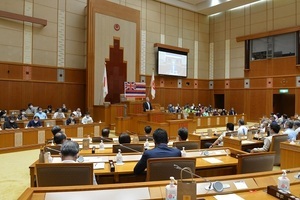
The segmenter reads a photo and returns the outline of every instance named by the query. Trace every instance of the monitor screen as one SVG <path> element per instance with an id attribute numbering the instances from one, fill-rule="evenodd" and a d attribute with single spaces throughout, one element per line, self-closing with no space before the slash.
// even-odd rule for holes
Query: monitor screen
<path id="1" fill-rule="evenodd" d="M 187 52 L 183 52 L 171 50 L 170 49 L 158 48 L 157 53 L 157 69 L 158 75 L 167 75 L 172 76 L 187 77 L 188 59 Z"/>

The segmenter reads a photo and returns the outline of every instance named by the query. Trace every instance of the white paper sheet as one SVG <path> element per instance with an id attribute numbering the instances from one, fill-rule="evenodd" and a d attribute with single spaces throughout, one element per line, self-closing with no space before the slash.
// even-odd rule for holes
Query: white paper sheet
<path id="1" fill-rule="evenodd" d="M 106 199 L 113 200 L 118 200 L 122 199 L 123 200 L 144 199 L 150 199 L 150 196 L 148 187 L 144 187 L 142 188 L 135 188 L 123 189 L 103 190 L 86 191 L 70 192 L 62 192 L 46 193 L 45 198 L 45 200 L 64 200 L 68 199 L 77 200 L 87 200 L 85 199 L 92 200 Z"/>
<path id="2" fill-rule="evenodd" d="M 222 163 L 224 162 L 216 158 L 212 157 L 208 158 L 204 158 L 202 159 L 210 163 L 214 164 L 218 163 Z"/>
<path id="3" fill-rule="evenodd" d="M 242 144 L 251 144 L 256 143 L 254 141 L 244 140 L 242 140 Z"/>
<path id="4" fill-rule="evenodd" d="M 248 187 L 246 183 L 244 182 L 246 181 L 235 181 L 234 184 L 238 190 L 241 189 L 247 189 Z"/>
<path id="5" fill-rule="evenodd" d="M 93 169 L 104 169 L 105 163 L 94 163 Z"/>
<path id="6" fill-rule="evenodd" d="M 227 194 L 225 195 L 215 195 L 214 197 L 218 200 L 242 200 L 244 199 L 239 196 L 235 194 Z"/>

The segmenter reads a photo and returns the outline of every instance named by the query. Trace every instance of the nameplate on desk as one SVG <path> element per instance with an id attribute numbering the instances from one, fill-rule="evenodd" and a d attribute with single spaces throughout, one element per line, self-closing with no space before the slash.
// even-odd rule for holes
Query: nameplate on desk
<path id="1" fill-rule="evenodd" d="M 251 144 L 255 143 L 255 141 L 243 140 L 242 139 L 242 144 Z"/>
<path id="2" fill-rule="evenodd" d="M 222 163 L 224 162 L 218 159 L 213 157 L 208 157 L 210 158 L 201 158 L 204 160 L 212 164 Z"/>

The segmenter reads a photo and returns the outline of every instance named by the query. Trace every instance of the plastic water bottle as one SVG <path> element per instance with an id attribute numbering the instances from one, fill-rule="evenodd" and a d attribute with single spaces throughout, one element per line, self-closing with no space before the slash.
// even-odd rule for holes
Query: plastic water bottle
<path id="1" fill-rule="evenodd" d="M 118 149 L 118 152 L 116 156 L 116 163 L 118 164 L 122 164 L 123 162 L 122 154 L 121 153 L 121 149 Z"/>
<path id="2" fill-rule="evenodd" d="M 104 144 L 102 139 L 99 145 L 99 149 L 101 150 L 104 150 Z"/>
<path id="3" fill-rule="evenodd" d="M 278 189 L 283 191 L 285 192 L 289 192 L 290 185 L 290 181 L 287 176 L 286 171 L 287 170 L 282 170 L 283 172 L 282 176 L 278 177 Z"/>
<path id="4" fill-rule="evenodd" d="M 166 186 L 166 196 L 165 200 L 177 200 L 177 185 L 175 185 L 175 181 L 174 177 L 170 177 L 170 184 Z"/>
<path id="5" fill-rule="evenodd" d="M 182 157 L 186 157 L 186 154 L 185 147 L 182 147 L 181 156 Z"/>
<path id="6" fill-rule="evenodd" d="M 144 144 L 144 148 L 146 149 L 149 149 L 149 142 L 147 138 Z"/>

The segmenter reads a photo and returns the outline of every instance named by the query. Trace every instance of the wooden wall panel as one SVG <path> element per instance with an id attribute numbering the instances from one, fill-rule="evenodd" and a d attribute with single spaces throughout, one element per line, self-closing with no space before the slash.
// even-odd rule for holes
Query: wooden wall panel
<path id="1" fill-rule="evenodd" d="M 194 90 L 192 89 L 182 89 L 181 92 L 182 98 L 182 102 L 183 104 L 181 105 L 185 105 L 187 104 L 192 105 L 192 103 L 196 104 L 197 102 L 194 101 L 194 95 L 195 97 Z"/>
<path id="2" fill-rule="evenodd" d="M 244 79 L 231 79 L 230 82 L 230 89 L 239 89 L 244 88 Z"/>
<path id="3" fill-rule="evenodd" d="M 65 69 L 65 73 L 68 74 L 68 82 L 57 82 L 57 68 L 53 67 L 47 67 L 31 65 L 25 65 L 31 67 L 32 71 L 31 80 L 23 80 L 23 65 L 16 63 L 0 63 L 0 86 L 3 90 L 3 95 L 0 102 L 0 109 L 10 110 L 15 109 L 27 108 L 28 103 L 33 103 L 34 106 L 40 106 L 44 108 L 51 104 L 55 108 L 60 107 L 64 102 L 69 109 L 81 108 L 84 113 L 85 109 L 85 70 L 75 69 Z M 6 73 L 8 69 L 10 73 Z"/>
<path id="4" fill-rule="evenodd" d="M 256 61 L 251 61 L 250 64 L 250 70 L 246 71 L 245 72 L 245 77 L 252 77 L 263 76 L 267 76 L 268 74 L 268 60 L 254 60 Z"/>
<path id="5" fill-rule="evenodd" d="M 214 80 L 214 89 L 223 89 L 225 85 L 225 80 Z"/>
<path id="6" fill-rule="evenodd" d="M 266 95 L 265 90 L 249 90 L 249 95 L 250 93 L 248 100 L 245 101 L 250 105 L 250 110 L 248 117 L 250 119 L 257 119 L 257 120 L 262 117 L 262 116 L 267 114 L 266 106 L 265 106 L 267 103 L 266 99 Z"/>
<path id="7" fill-rule="evenodd" d="M 272 65 L 273 73 L 269 75 L 281 75 L 279 76 L 285 75 L 296 74 L 300 74 L 300 69 L 296 67 L 296 57 L 294 56 L 290 56 L 292 57 L 287 57 L 277 58 L 270 60 L 272 61 Z"/>
<path id="8" fill-rule="evenodd" d="M 266 78 L 252 78 L 254 79 L 250 79 L 250 88 L 265 88 L 266 86 Z"/>
<path id="9" fill-rule="evenodd" d="M 296 80 L 295 76 L 291 77 L 293 76 L 286 77 L 285 76 L 281 77 L 274 77 L 273 80 L 273 87 L 276 88 L 282 88 L 291 87 L 295 87 L 296 81 Z"/>
<path id="10" fill-rule="evenodd" d="M 71 69 L 69 70 L 65 70 L 65 82 L 74 82 L 80 84 L 85 84 L 86 82 L 86 71 L 84 70 L 75 70 Z"/>
<path id="11" fill-rule="evenodd" d="M 230 98 L 230 102 L 229 106 L 230 108 L 233 107 L 238 114 L 244 113 L 244 104 L 247 103 L 245 98 L 244 97 L 244 91 L 242 90 L 231 90 L 229 94 L 230 95 L 229 100 Z"/>

